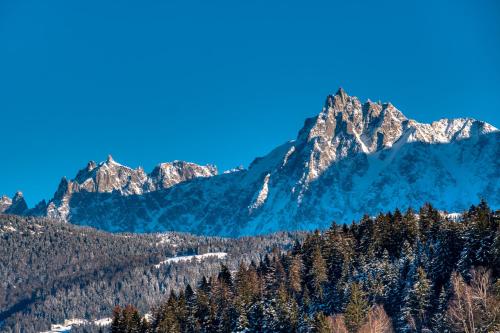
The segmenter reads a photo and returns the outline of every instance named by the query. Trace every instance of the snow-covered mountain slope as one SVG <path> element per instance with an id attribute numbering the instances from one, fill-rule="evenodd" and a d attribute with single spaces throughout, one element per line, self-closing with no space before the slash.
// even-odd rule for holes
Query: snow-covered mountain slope
<path id="1" fill-rule="evenodd" d="M 182 162 L 161 165 L 147 176 L 141 169 L 134 170 L 120 165 L 111 159 L 98 165 L 92 162 L 71 181 L 64 180 L 43 214 L 64 219 L 73 223 L 92 226 L 113 231 L 153 231 L 174 230 L 213 235 L 228 235 L 257 234 L 281 230 L 325 228 L 333 221 L 348 223 L 366 213 L 372 215 L 395 208 L 418 207 L 429 201 L 442 211 L 460 212 L 484 197 L 493 207 L 500 207 L 500 135 L 497 129 L 484 122 L 468 118 L 444 119 L 428 124 L 419 123 L 406 117 L 390 103 L 361 102 L 340 89 L 337 93 L 328 97 L 320 114 L 306 120 L 296 139 L 278 147 L 265 156 L 254 160 L 247 170 L 238 169 L 218 175 L 214 167 L 204 167 Z"/>
<path id="2" fill-rule="evenodd" d="M 192 163 L 180 161 L 176 161 L 169 163 L 162 163 L 155 167 L 151 174 L 146 174 L 142 168 L 133 169 L 122 165 L 113 160 L 112 156 L 108 156 L 107 160 L 98 164 L 91 160 L 85 168 L 79 171 L 74 179 L 70 181 L 65 178 L 62 179 L 56 192 L 53 199 L 49 203 L 46 210 L 46 215 L 53 218 L 58 218 L 67 219 L 73 207 L 71 201 L 75 193 L 109 193 L 120 196 L 139 195 L 150 192 L 165 189 L 188 180 L 199 177 L 210 177 L 217 174 L 217 168 L 211 165 L 203 166 Z"/>

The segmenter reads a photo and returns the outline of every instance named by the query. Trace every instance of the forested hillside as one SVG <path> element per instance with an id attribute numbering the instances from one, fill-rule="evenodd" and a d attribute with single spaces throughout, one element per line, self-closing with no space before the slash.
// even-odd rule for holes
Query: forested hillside
<path id="1" fill-rule="evenodd" d="M 416 214 L 412 211 L 381 214 L 373 218 L 366 216 L 358 223 L 342 226 L 333 224 L 328 231 L 309 234 L 303 243 L 297 242 L 293 249 L 284 254 L 277 251 L 249 265 L 243 262 L 235 273 L 223 265 L 217 275 L 208 275 L 196 284 L 190 284 L 181 293 L 173 293 L 162 305 L 152 308 L 147 320 L 132 306 L 115 307 L 111 333 L 134 332 L 422 332 L 500 332 L 500 241 L 499 216 L 491 211 L 484 201 L 476 207 L 472 207 L 457 222 L 447 219 L 430 205 L 426 205 Z"/>
<path id="2" fill-rule="evenodd" d="M 215 237 L 200 237 L 179 233 L 145 234 L 112 234 L 48 219 L 0 215 L 0 332 L 36 332 L 48 330 L 52 324 L 62 323 L 67 319 L 74 318 L 92 320 L 110 317 L 113 305 L 132 303 L 144 311 L 159 303 L 173 291 L 183 289 L 187 283 L 195 284 L 203 276 L 210 276 L 218 272 L 221 263 L 236 270 L 240 262 L 258 261 L 274 248 L 290 249 L 296 240 L 303 238 L 303 234 L 281 233 L 260 237 L 232 239 Z M 199 255 L 192 259 L 187 255 Z"/>

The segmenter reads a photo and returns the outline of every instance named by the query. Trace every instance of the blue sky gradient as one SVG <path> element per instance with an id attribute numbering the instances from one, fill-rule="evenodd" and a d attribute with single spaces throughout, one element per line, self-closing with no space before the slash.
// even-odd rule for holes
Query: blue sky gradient
<path id="1" fill-rule="evenodd" d="M 30 205 L 52 196 L 62 176 L 72 177 L 90 160 L 103 161 L 109 153 L 119 162 L 135 167 L 141 165 L 149 172 L 157 163 L 176 159 L 216 164 L 221 171 L 242 164 L 247 166 L 254 157 L 263 155 L 277 145 L 294 138 L 306 118 L 319 113 L 326 96 L 341 86 L 350 94 L 366 99 L 390 101 L 411 118 L 425 122 L 445 117 L 472 116 L 500 127 L 500 4 L 496 0 L 394 1 L 208 1 L 4 0 L 0 2 L 0 131 L 2 146 L 2 160 L 0 164 L 0 193 L 11 195 L 18 189 L 23 191 Z"/>

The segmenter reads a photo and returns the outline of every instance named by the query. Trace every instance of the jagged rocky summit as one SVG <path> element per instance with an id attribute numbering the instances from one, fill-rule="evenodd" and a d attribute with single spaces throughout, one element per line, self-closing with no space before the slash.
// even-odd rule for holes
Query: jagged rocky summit
<path id="1" fill-rule="evenodd" d="M 26 202 L 21 191 L 17 191 L 12 199 L 4 195 L 0 200 L 0 212 L 3 212 L 7 214 L 11 214 L 20 215 L 27 211 L 28 207 Z"/>
<path id="2" fill-rule="evenodd" d="M 141 168 L 133 169 L 117 163 L 110 157 L 103 163 L 91 162 L 70 181 L 63 178 L 54 196 L 47 204 L 43 202 L 32 209 L 13 203 L 18 201 L 3 197 L 0 203 L 0 210 L 17 214 L 43 215 L 82 225 L 87 225 L 110 231 L 127 231 L 144 232 L 174 230 L 199 234 L 233 236 L 288 230 L 326 228 L 333 221 L 348 223 L 366 213 L 372 215 L 397 208 L 418 207 L 429 201 L 439 209 L 452 212 L 461 212 L 484 197 L 493 207 L 500 207 L 500 134 L 496 128 L 482 121 L 469 118 L 443 119 L 426 125 L 409 119 L 390 103 L 361 102 L 340 88 L 336 94 L 328 96 L 321 112 L 316 116 L 306 120 L 296 139 L 278 147 L 263 157 L 255 159 L 247 169 L 238 168 L 218 175 L 215 167 L 183 162 L 162 163 L 147 175 Z"/>

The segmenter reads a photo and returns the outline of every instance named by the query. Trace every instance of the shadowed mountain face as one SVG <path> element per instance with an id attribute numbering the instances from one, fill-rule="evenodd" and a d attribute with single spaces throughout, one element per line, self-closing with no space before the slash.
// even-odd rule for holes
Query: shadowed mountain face
<path id="1" fill-rule="evenodd" d="M 408 207 L 418 207 L 429 201 L 439 209 L 454 212 L 466 209 L 481 198 L 488 200 L 494 208 L 500 206 L 500 135 L 496 128 L 484 122 L 468 118 L 443 119 L 427 125 L 408 119 L 390 103 L 361 102 L 340 89 L 335 95 L 329 95 L 320 114 L 306 120 L 296 139 L 278 147 L 265 156 L 254 160 L 247 170 L 238 170 L 218 175 L 215 167 L 179 162 L 161 164 L 148 175 L 141 169 L 133 169 L 120 165 L 111 159 L 99 164 L 92 162 L 71 181 L 63 179 L 53 199 L 30 210 L 25 210 L 22 214 L 43 215 L 111 231 L 134 231 L 139 232 L 173 230 L 212 235 L 230 235 L 257 234 L 281 230 L 325 228 L 334 220 L 341 223 L 348 223 L 366 213 L 374 215 L 382 211 Z M 8 208 L 8 197 L 3 201 Z"/>

